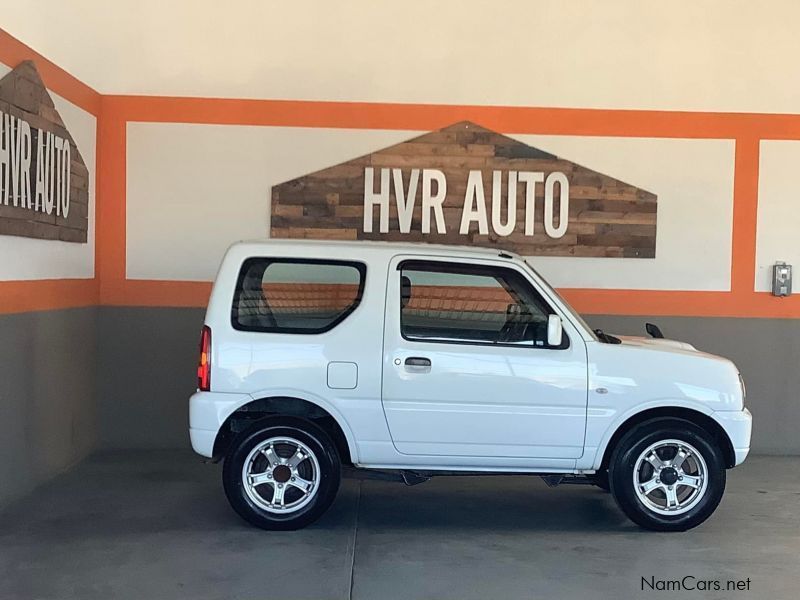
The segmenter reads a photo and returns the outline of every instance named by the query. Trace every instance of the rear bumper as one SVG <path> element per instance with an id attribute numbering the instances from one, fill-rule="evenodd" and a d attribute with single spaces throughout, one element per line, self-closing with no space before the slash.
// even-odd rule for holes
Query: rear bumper
<path id="1" fill-rule="evenodd" d="M 197 392 L 191 396 L 189 404 L 189 430 L 192 447 L 196 453 L 206 457 L 212 457 L 214 446 L 218 431 L 227 418 L 238 408 L 252 400 L 251 396 L 244 394 L 221 393 L 211 392 Z"/>
<path id="2" fill-rule="evenodd" d="M 740 411 L 723 411 L 715 412 L 711 415 L 723 428 L 731 441 L 734 451 L 735 459 L 734 466 L 741 464 L 746 458 L 750 450 L 750 446 L 752 427 L 752 416 L 749 410 L 746 408 Z"/>

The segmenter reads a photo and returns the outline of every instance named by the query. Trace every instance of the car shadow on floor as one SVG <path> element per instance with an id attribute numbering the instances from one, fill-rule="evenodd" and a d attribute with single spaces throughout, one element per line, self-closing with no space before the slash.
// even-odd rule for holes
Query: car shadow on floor
<path id="1" fill-rule="evenodd" d="M 589 485 L 565 485 L 549 489 L 539 478 L 527 476 L 486 476 L 482 477 L 440 477 L 414 487 L 406 487 L 401 484 L 368 481 L 362 482 L 359 516 L 359 523 L 376 530 L 433 530 L 542 531 L 624 532 L 637 529 L 616 506 L 611 494 Z"/>

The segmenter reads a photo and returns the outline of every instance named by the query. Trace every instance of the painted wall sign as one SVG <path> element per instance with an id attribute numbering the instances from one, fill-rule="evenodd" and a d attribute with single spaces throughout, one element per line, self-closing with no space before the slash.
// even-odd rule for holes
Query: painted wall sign
<path id="1" fill-rule="evenodd" d="M 363 239 L 495 246 L 528 255 L 653 258 L 655 254 L 657 197 L 649 192 L 469 122 L 462 122 L 359 158 L 272 187 L 271 236 L 278 238 Z"/>
<path id="2" fill-rule="evenodd" d="M 87 242 L 88 220 L 88 170 L 72 138 L 58 112 L 33 63 L 26 60 L 0 80 L 0 235 L 14 235 L 82 243 Z"/>

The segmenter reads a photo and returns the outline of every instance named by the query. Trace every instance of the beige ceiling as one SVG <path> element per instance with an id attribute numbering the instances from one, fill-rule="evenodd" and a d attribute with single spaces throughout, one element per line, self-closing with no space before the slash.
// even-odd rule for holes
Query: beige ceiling
<path id="1" fill-rule="evenodd" d="M 800 112 L 800 79 L 798 75 L 800 4 L 793 0 L 762 2 L 727 0 L 654 2 L 613 0 L 571 1 L 541 0 L 487 1 L 467 0 L 327 1 L 187 0 L 0 0 L 2 27 L 101 92 L 226 97 L 382 101 L 725 111 Z"/>

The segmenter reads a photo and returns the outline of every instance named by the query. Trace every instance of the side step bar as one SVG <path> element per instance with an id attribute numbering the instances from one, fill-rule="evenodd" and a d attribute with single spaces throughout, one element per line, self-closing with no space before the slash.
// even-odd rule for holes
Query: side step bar
<path id="1" fill-rule="evenodd" d="M 397 471 L 391 470 L 365 469 L 361 469 L 350 467 L 342 467 L 342 477 L 360 480 L 376 480 L 397 482 L 401 482 L 408 486 L 417 485 L 428 481 L 431 477 L 414 471 L 402 470 Z"/>
<path id="2" fill-rule="evenodd" d="M 553 488 L 562 484 L 581 485 L 594 485 L 593 479 L 587 476 L 573 475 L 569 474 L 567 475 L 546 475 L 541 477 L 547 486 Z"/>
<path id="3" fill-rule="evenodd" d="M 591 476 L 570 474 L 548 474 L 526 473 L 496 472 L 492 473 L 465 471 L 422 471 L 400 470 L 363 469 L 344 465 L 342 469 L 342 477 L 360 480 L 372 480 L 389 481 L 403 483 L 408 486 L 412 486 L 429 481 L 432 477 L 443 476 L 514 476 L 521 475 L 541 477 L 548 487 L 556 487 L 561 484 L 584 485 L 593 485 L 593 480 Z"/>

